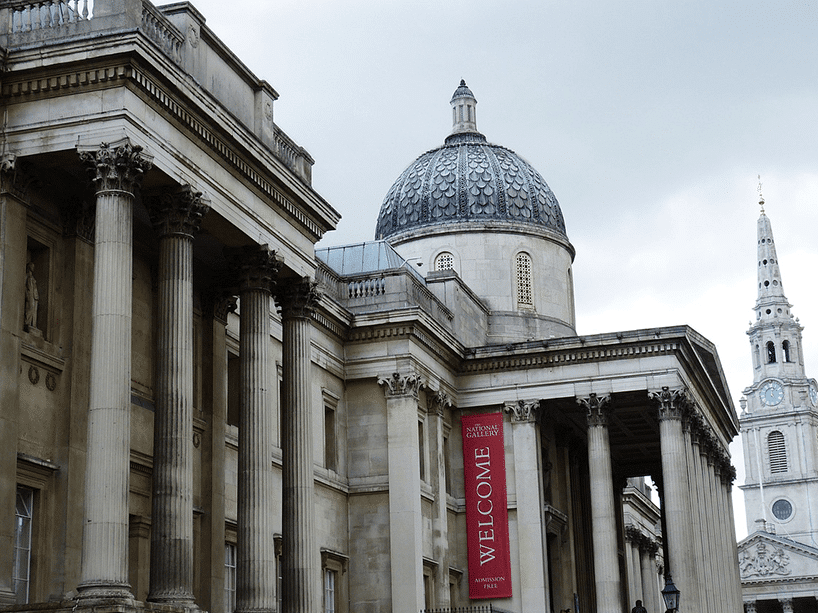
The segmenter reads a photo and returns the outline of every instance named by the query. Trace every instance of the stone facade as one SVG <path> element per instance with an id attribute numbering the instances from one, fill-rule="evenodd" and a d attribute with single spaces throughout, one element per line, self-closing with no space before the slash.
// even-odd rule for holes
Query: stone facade
<path id="1" fill-rule="evenodd" d="M 758 223 L 758 299 L 756 305 L 756 321 L 748 331 L 754 370 L 754 382 L 743 392 L 741 422 L 746 478 L 743 487 L 747 524 L 756 530 L 738 545 L 744 600 L 747 610 L 762 613 L 789 611 L 800 613 L 815 613 L 818 609 L 818 523 L 815 517 L 818 494 L 818 385 L 815 380 L 806 376 L 802 347 L 802 326 L 793 313 L 785 295 L 770 220 L 764 211 L 763 197 L 760 202 L 762 210 Z"/>
<path id="2" fill-rule="evenodd" d="M 685 609 L 717 613 L 739 610 L 741 602 L 729 495 L 733 473 L 726 447 L 737 432 L 737 419 L 714 345 L 686 326 L 576 336 L 571 269 L 574 255 L 556 198 L 538 174 L 513 153 L 478 139 L 474 96 L 464 83 L 456 91 L 453 140 L 465 169 L 476 142 L 497 164 L 475 178 L 503 184 L 504 206 L 481 201 L 480 217 L 428 219 L 371 244 L 315 250 L 315 243 L 336 225 L 340 216 L 310 185 L 312 158 L 272 121 L 276 90 L 247 71 L 188 2 L 157 7 L 144 0 L 96 0 L 91 17 L 78 2 L 0 3 L 4 129 L 0 196 L 0 605 L 15 611 L 236 611 L 413 613 L 484 605 L 513 613 L 552 611 L 623 613 L 638 597 L 658 608 L 659 563 L 681 589 Z M 469 599 L 469 566 L 461 418 L 486 412 L 502 422 L 512 596 L 487 600 Z M 640 478 L 651 477 L 664 497 L 661 514 L 649 501 Z M 459 203 L 492 194 L 457 183 Z M 428 264 L 425 276 L 405 260 L 416 255 Z"/>

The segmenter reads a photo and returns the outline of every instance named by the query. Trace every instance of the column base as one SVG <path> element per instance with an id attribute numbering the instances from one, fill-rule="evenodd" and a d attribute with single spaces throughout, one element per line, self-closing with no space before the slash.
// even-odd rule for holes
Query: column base
<path id="1" fill-rule="evenodd" d="M 63 600 L 37 603 L 13 604 L 3 607 L 3 613 L 207 613 L 194 604 L 187 606 L 138 601 L 133 598 L 110 597 L 96 596 L 92 597 L 77 596 L 74 600 L 67 597 Z"/>
<path id="2" fill-rule="evenodd" d="M 149 594 L 146 603 L 147 606 L 156 605 L 173 607 L 174 610 L 182 610 L 194 612 L 199 612 L 200 610 L 196 604 L 192 594 L 184 593 L 171 593 L 158 595 Z"/>
<path id="3" fill-rule="evenodd" d="M 136 601 L 129 584 L 113 583 L 89 583 L 79 585 L 77 589 L 78 593 L 75 599 L 77 604 L 78 609 L 94 608 L 101 607 L 106 608 L 110 606 L 117 610 L 120 607 L 135 607 Z"/>

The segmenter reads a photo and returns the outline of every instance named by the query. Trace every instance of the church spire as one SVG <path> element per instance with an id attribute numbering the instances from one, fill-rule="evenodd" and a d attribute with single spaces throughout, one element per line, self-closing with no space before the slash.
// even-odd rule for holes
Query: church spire
<path id="1" fill-rule="evenodd" d="M 779 264 L 777 258 L 771 223 L 764 210 L 764 198 L 760 197 L 761 212 L 757 224 L 758 246 L 758 297 L 756 309 L 762 319 L 774 318 L 782 316 L 789 318 L 789 305 L 784 293 Z"/>
<path id="2" fill-rule="evenodd" d="M 760 214 L 757 224 L 757 259 L 758 295 L 755 306 L 756 320 L 748 332 L 754 350 L 755 378 L 757 382 L 770 377 L 804 377 L 803 357 L 801 353 L 801 325 L 791 312 L 791 306 L 784 293 L 780 267 L 777 256 L 771 223 L 764 209 L 765 202 L 761 192 L 761 185 L 759 182 L 759 198 Z"/>

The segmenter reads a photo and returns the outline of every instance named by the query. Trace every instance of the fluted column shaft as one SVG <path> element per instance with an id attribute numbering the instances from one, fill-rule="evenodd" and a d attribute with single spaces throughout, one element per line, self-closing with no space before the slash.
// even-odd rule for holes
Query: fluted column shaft
<path id="1" fill-rule="evenodd" d="M 189 605 L 193 603 L 193 452 L 192 442 L 193 422 L 193 238 L 208 207 L 201 199 L 201 194 L 187 187 L 172 193 L 150 199 L 149 212 L 155 229 L 159 235 L 158 305 L 156 386 L 155 391 L 153 484 L 150 581 L 149 601 Z"/>
<path id="2" fill-rule="evenodd" d="M 282 286 L 276 297 L 282 309 L 283 347 L 283 406 L 282 410 L 283 498 L 283 612 L 288 613 L 312 613 L 319 610 L 321 600 L 320 558 L 315 535 L 313 451 L 312 440 L 311 367 L 310 343 L 311 329 L 310 315 L 320 296 L 316 289 L 316 284 L 306 279 Z"/>
<path id="3" fill-rule="evenodd" d="M 642 584 L 641 586 L 643 605 L 648 611 L 659 611 L 657 600 L 657 586 L 655 566 L 650 546 L 646 545 L 645 547 L 640 547 L 639 552 L 640 553 L 641 577 Z"/>
<path id="4" fill-rule="evenodd" d="M 718 562 L 712 558 L 710 550 L 711 541 L 708 527 L 712 511 L 707 504 L 707 493 L 709 486 L 709 482 L 707 478 L 707 462 L 702 449 L 703 425 L 699 419 L 694 420 L 692 447 L 692 473 L 695 478 L 697 503 L 694 507 L 698 529 L 695 535 L 697 550 L 697 562 L 699 566 L 702 585 L 705 594 L 715 595 L 714 580 L 719 569 L 714 567 Z M 718 604 L 712 596 L 705 599 L 703 613 L 709 612 L 718 613 Z"/>
<path id="5" fill-rule="evenodd" d="M 395 485 L 389 489 L 389 525 L 391 597 L 392 601 L 390 610 L 396 613 L 414 613 L 424 607 L 423 568 L 422 564 L 423 548 L 422 538 L 423 526 L 423 516 L 421 504 L 421 480 L 419 466 L 418 405 L 418 391 L 421 385 L 421 378 L 411 373 L 406 374 L 394 373 L 388 377 L 380 377 L 377 382 L 383 386 L 386 397 L 387 427 L 387 457 L 390 483 Z"/>
<path id="6" fill-rule="evenodd" d="M 725 488 L 725 494 L 727 503 L 728 515 L 728 535 L 730 539 L 730 555 L 731 559 L 730 563 L 731 573 L 730 581 L 733 594 L 731 607 L 735 610 L 739 610 L 742 603 L 742 597 L 740 573 L 739 567 L 734 563 L 738 558 L 737 542 L 735 538 L 735 523 L 734 510 L 731 492 L 732 483 L 735 477 L 735 468 L 730 465 Z"/>
<path id="7" fill-rule="evenodd" d="M 523 611 L 550 611 L 550 595 L 547 583 L 547 566 L 543 514 L 543 500 L 541 485 L 540 435 L 537 420 L 539 400 L 528 401 L 506 402 L 504 409 L 511 417 L 513 439 L 515 480 L 517 504 L 517 524 L 520 565 L 520 595 Z"/>
<path id="8" fill-rule="evenodd" d="M 639 545 L 643 537 L 634 525 L 629 525 L 624 528 L 625 542 L 625 555 L 627 568 L 628 590 L 627 602 L 629 605 L 639 599 L 643 599 L 641 585 L 642 584 Z"/>
<path id="9" fill-rule="evenodd" d="M 616 516 L 608 424 L 608 414 L 610 410 L 610 396 L 600 397 L 592 393 L 589 397 L 577 399 L 587 410 L 588 436 L 588 455 L 590 483 L 594 567 L 598 613 L 621 613 L 621 587 L 618 554 Z"/>
<path id="10" fill-rule="evenodd" d="M 445 437 L 448 432 L 444 419 L 444 410 L 452 405 L 451 400 L 445 392 L 439 389 L 436 393 L 427 392 L 427 412 L 430 429 L 430 439 L 435 442 L 430 449 L 430 456 L 438 460 L 431 463 L 434 471 L 432 475 L 432 486 L 435 493 L 432 522 L 434 539 L 433 557 L 440 561 L 435 585 L 436 593 L 436 604 L 441 607 L 451 606 L 448 571 L 453 555 L 453 551 L 450 558 L 448 519 L 448 494 L 445 481 L 453 477 L 446 474 L 447 462 L 445 458 L 446 448 L 444 444 Z"/>
<path id="11" fill-rule="evenodd" d="M 275 498 L 272 467 L 272 457 L 274 416 L 272 400 L 273 376 L 270 360 L 270 327 L 271 285 L 278 269 L 275 254 L 266 248 L 249 247 L 241 250 L 225 252 L 239 282 L 240 308 L 239 371 L 240 385 L 238 475 L 236 612 L 240 613 L 251 612 L 270 612 L 275 610 L 275 557 L 272 514 Z"/>
<path id="12" fill-rule="evenodd" d="M 701 501 L 699 497 L 699 481 L 701 477 L 695 465 L 692 426 L 698 416 L 694 407 L 689 407 L 682 422 L 683 430 L 683 446 L 685 454 L 686 478 L 688 486 L 688 497 L 691 516 L 687 520 L 690 533 L 690 557 L 693 563 L 690 572 L 694 584 L 700 590 L 705 565 L 708 561 L 704 550 L 704 546 L 701 536 L 702 526 L 698 520 L 698 514 L 701 507 Z M 702 602 L 699 611 L 703 613 L 708 612 L 708 603 Z"/>
<path id="13" fill-rule="evenodd" d="M 684 596 L 684 609 L 691 611 L 702 611 L 699 602 L 699 587 L 694 580 L 692 570 L 694 563 L 692 547 L 690 489 L 688 478 L 687 458 L 682 421 L 683 412 L 688 401 L 685 392 L 680 390 L 670 390 L 665 387 L 662 391 L 651 395 L 659 404 L 659 422 L 662 470 L 662 478 L 664 486 L 664 497 L 661 511 L 665 515 L 667 531 L 664 537 L 668 544 L 668 553 L 669 559 L 665 561 L 666 573 L 671 573 L 675 584 Z"/>
<path id="14" fill-rule="evenodd" d="M 730 567 L 726 565 L 727 561 L 725 548 L 723 522 L 723 502 L 719 493 L 721 481 L 718 469 L 718 462 L 714 452 L 716 445 L 712 445 L 708 473 L 710 481 L 708 506 L 711 510 L 709 521 L 712 537 L 712 557 L 724 570 L 717 574 L 714 587 L 717 591 L 717 596 L 721 611 L 728 611 L 727 576 L 726 569 Z"/>
<path id="15" fill-rule="evenodd" d="M 128 510 L 130 451 L 131 329 L 132 311 L 132 220 L 134 193 L 143 173 L 151 167 L 151 158 L 141 152 L 141 148 L 125 142 L 112 146 L 104 145 L 94 150 L 80 151 L 81 159 L 88 165 L 97 189 L 96 206 L 90 383 L 83 548 L 79 595 L 81 599 L 110 598 L 132 599 L 128 582 Z"/>

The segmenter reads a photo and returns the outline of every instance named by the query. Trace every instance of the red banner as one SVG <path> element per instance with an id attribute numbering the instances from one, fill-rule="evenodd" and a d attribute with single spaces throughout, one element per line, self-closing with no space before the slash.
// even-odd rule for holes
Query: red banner
<path id="1" fill-rule="evenodd" d="M 461 417 L 462 426 L 468 555 L 469 595 L 470 599 L 505 598 L 512 596 L 505 468 L 505 456 L 503 430 L 503 417 L 501 413 L 491 413 Z"/>

